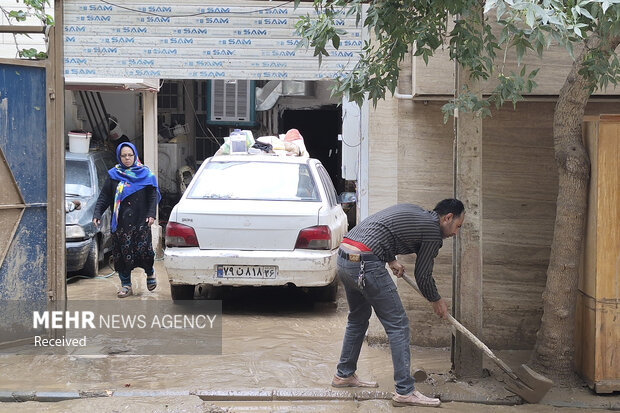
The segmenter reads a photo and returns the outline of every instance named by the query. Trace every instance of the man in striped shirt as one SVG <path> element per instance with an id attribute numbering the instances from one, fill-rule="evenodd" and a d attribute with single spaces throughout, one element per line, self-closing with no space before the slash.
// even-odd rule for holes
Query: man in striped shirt
<path id="1" fill-rule="evenodd" d="M 394 406 L 418 405 L 423 406 L 440 406 L 440 399 L 426 397 L 414 389 L 414 380 L 410 373 L 409 322 L 395 285 L 386 268 L 386 262 L 393 274 L 400 278 L 404 272 L 404 267 L 397 259 L 397 255 L 416 254 L 416 260 L 414 274 L 420 290 L 426 299 L 431 302 L 435 313 L 445 319 L 449 311 L 445 300 L 439 295 L 432 274 L 434 260 L 443 244 L 443 239 L 455 236 L 463 223 L 465 215 L 463 203 L 456 199 L 445 199 L 438 203 L 432 212 L 411 204 L 399 204 L 380 211 L 364 219 L 347 234 L 339 250 L 338 265 L 338 275 L 344 286 L 349 307 L 348 321 L 336 374 L 332 382 L 333 387 L 378 387 L 377 383 L 360 380 L 355 373 L 362 344 L 368 327 L 372 308 L 380 320 L 389 339 L 394 369 L 395 393 L 392 400 Z"/>

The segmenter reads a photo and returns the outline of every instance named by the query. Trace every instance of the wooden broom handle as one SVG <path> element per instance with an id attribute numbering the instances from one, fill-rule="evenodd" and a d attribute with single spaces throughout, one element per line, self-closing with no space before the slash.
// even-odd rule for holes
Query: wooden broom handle
<path id="1" fill-rule="evenodd" d="M 475 345 L 480 349 L 513 379 L 518 380 L 518 378 L 509 366 L 507 365 L 492 352 L 486 345 L 464 326 L 450 314 L 448 312 L 447 317 L 448 321 L 460 332 L 464 335 Z M 415 281 L 406 274 L 402 274 L 402 278 L 421 296 L 423 296 Z"/>

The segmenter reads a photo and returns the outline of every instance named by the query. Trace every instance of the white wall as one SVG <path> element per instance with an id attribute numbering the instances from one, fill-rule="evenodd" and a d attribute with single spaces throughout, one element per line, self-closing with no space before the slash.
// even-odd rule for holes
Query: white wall
<path id="1" fill-rule="evenodd" d="M 18 49 L 31 48 L 35 48 L 40 51 L 47 51 L 43 34 L 31 34 L 30 38 L 24 35 L 16 35 L 5 33 L 0 33 L 0 58 L 18 58 Z M 18 10 L 26 10 L 21 0 L 19 3 L 14 0 L 0 0 L 0 5 L 5 11 Z M 24 22 L 18 23 L 21 25 L 41 25 L 41 22 L 33 18 L 29 18 Z M 10 24 L 2 12 L 0 14 L 0 25 L 18 24 L 13 21 Z M 53 0 L 50 0 L 50 4 L 47 13 L 53 16 Z"/>
<path id="2" fill-rule="evenodd" d="M 127 91 L 120 91 L 118 92 L 101 92 L 101 95 L 108 113 L 116 117 L 125 135 L 126 135 L 133 141 L 137 138 L 136 133 L 136 122 L 140 121 L 138 118 L 138 93 Z"/>
<path id="3" fill-rule="evenodd" d="M 124 92 L 100 92 L 107 112 L 117 118 L 125 134 L 133 140 L 136 136 L 136 123 L 141 121 L 138 116 L 138 97 L 136 93 L 128 91 Z M 78 112 L 78 107 L 83 107 L 78 91 L 72 91 L 68 90 L 65 94 L 65 128 L 67 132 L 74 129 L 82 129 L 93 132 L 91 126 L 86 115 L 83 113 L 81 108 Z"/>
<path id="4" fill-rule="evenodd" d="M 79 99 L 77 92 L 69 91 L 65 91 L 65 132 L 73 130 L 77 130 L 81 129 L 88 130 L 89 128 L 88 122 L 78 119 L 78 108 L 77 99 Z M 68 139 L 66 135 L 65 133 L 65 139 Z"/>

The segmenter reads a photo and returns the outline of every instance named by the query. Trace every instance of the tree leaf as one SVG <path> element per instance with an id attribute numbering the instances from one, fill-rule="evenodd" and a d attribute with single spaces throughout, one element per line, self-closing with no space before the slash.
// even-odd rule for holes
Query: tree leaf
<path id="1" fill-rule="evenodd" d="M 332 36 L 332 44 L 335 49 L 339 49 L 340 43 L 340 38 L 337 34 L 334 34 L 333 38 Z"/>

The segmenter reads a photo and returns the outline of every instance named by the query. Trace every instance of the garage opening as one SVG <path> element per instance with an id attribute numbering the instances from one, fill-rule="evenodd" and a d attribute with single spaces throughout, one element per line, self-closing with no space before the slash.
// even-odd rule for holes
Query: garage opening
<path id="1" fill-rule="evenodd" d="M 278 132 L 282 134 L 292 128 L 298 129 L 304 138 L 305 145 L 311 157 L 320 160 L 328 172 L 339 194 L 345 190 L 341 172 L 342 159 L 341 154 L 341 143 L 338 138 L 342 131 L 342 113 L 340 105 L 325 105 L 318 109 L 306 110 L 283 110 L 279 124 L 280 128 Z"/>

